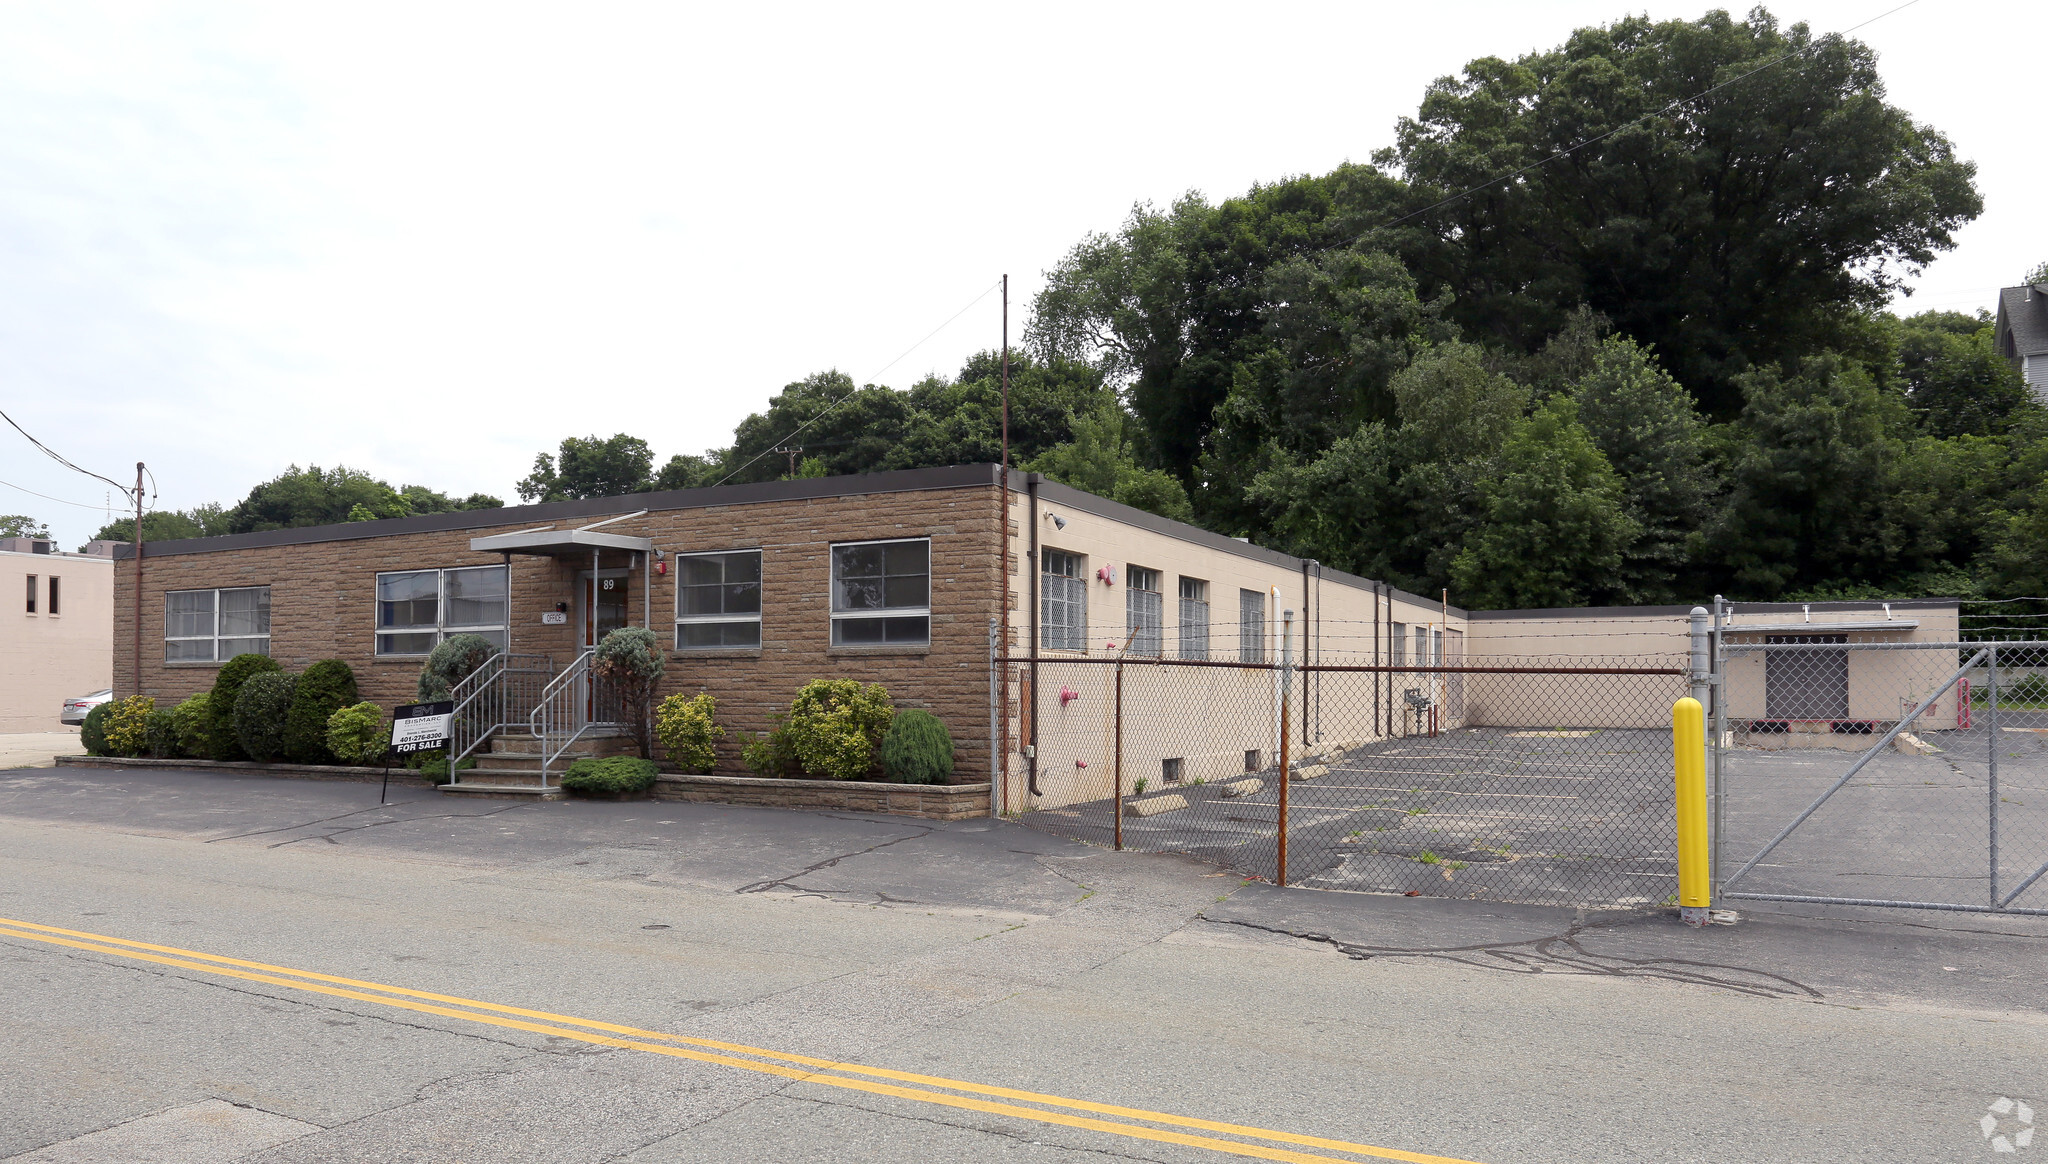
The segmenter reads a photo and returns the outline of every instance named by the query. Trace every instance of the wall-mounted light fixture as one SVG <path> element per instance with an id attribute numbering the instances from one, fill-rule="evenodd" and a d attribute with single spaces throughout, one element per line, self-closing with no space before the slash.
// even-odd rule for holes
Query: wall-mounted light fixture
<path id="1" fill-rule="evenodd" d="M 1054 523 L 1056 530 L 1063 530 L 1067 524 L 1064 518 L 1051 511 L 1047 511 L 1045 517 Z"/>

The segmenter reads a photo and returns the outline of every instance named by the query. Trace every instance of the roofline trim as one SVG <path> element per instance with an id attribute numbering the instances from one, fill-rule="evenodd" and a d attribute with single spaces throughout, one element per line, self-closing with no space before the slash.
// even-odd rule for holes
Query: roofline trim
<path id="1" fill-rule="evenodd" d="M 1799 613 L 1808 609 L 1817 612 L 1860 612 L 1880 609 L 1887 603 L 1895 609 L 1935 610 L 1940 609 L 1959 609 L 1960 600 L 1953 597 L 1903 600 L 1867 600 L 1790 603 L 1728 602 L 1725 609 L 1733 614 L 1752 613 Z M 1694 606 L 1638 606 L 1543 608 L 1508 610 L 1474 611 L 1468 617 L 1474 621 L 1534 620 L 1538 618 L 1686 617 Z"/>

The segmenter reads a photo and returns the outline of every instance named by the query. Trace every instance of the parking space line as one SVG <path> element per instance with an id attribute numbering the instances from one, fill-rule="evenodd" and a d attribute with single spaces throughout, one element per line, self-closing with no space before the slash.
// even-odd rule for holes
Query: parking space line
<path id="1" fill-rule="evenodd" d="M 1342 1164 L 1340 1158 L 1269 1146 L 1284 1143 L 1412 1164 L 1477 1164 L 1467 1160 L 1119 1106 L 638 1029 L 632 1027 L 342 977 L 0 917 L 0 937 L 10 937 L 551 1036 L 711 1063 L 810 1083 L 1262 1159 L 1319 1164 Z M 1260 1140 L 1269 1144 L 1229 1140 L 972 1098 L 977 1094 Z M 907 1087 L 877 1081 L 888 1079 L 927 1086 Z M 951 1095 L 931 1087 L 972 1094 Z"/>

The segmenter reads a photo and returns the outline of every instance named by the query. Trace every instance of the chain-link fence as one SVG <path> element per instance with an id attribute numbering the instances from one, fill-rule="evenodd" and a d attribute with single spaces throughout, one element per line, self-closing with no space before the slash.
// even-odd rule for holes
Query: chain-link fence
<path id="1" fill-rule="evenodd" d="M 1687 689 L 1684 657 L 1458 658 L 1453 652 L 1421 666 L 1321 660 L 1311 665 L 1114 657 L 1041 659 L 1020 674 L 1023 740 L 1033 744 L 1033 760 L 1005 796 L 1006 809 L 1034 827 L 1103 846 L 1186 854 L 1253 877 L 1314 887 L 1575 905 L 1651 904 L 1667 901 L 1677 890 L 1669 708 Z"/>
<path id="2" fill-rule="evenodd" d="M 1851 643 L 1849 635 L 1788 633 L 1753 633 L 1723 641 L 1713 764 L 1716 772 L 1716 877 L 1722 898 L 2048 913 L 2048 643 Z"/>

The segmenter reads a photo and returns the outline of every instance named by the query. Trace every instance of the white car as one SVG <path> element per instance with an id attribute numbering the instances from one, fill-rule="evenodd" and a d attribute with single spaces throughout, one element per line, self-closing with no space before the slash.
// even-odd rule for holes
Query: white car
<path id="1" fill-rule="evenodd" d="M 67 725 L 81 725 L 90 711 L 95 707 L 112 700 L 112 689 L 106 689 L 87 695 L 63 700 L 60 722 Z"/>

